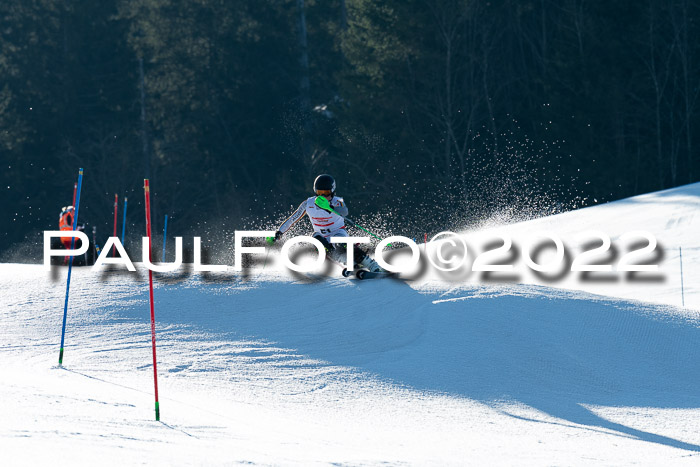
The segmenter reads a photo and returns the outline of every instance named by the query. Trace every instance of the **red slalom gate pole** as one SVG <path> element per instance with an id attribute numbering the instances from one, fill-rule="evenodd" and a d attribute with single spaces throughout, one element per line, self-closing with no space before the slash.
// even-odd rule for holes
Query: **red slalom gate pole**
<path id="1" fill-rule="evenodd" d="M 78 185 L 77 181 L 74 185 L 74 189 L 73 200 L 72 206 L 75 207 L 76 199 Z"/>
<path id="2" fill-rule="evenodd" d="M 157 372 L 156 345 L 154 306 L 153 287 L 152 270 L 149 268 L 149 290 L 150 306 L 151 328 L 152 340 L 153 360 L 154 376 L 155 398 L 155 407 L 156 421 L 160 420 L 158 393 Z M 149 260 L 152 264 L 151 220 L 150 203 L 150 196 L 149 179 L 144 180 L 145 201 L 146 223 L 147 234 L 149 241 Z"/>
<path id="3" fill-rule="evenodd" d="M 117 237 L 117 221 L 118 201 L 118 196 L 119 195 L 115 194 L 114 205 L 114 224 L 113 237 Z M 113 245 L 112 253 L 112 257 L 115 257 L 115 246 Z"/>

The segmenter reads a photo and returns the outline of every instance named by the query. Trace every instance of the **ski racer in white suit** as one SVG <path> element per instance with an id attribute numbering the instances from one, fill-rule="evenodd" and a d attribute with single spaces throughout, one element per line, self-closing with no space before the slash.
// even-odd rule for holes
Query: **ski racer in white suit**
<path id="1" fill-rule="evenodd" d="M 339 261 L 345 261 L 345 244 L 333 244 L 328 240 L 332 237 L 348 237 L 344 216 L 348 215 L 348 210 L 342 197 L 338 197 L 335 193 L 336 185 L 335 180 L 330 175 L 322 174 L 317 177 L 314 182 L 314 190 L 317 196 L 310 197 L 301 203 L 294 213 L 282 223 L 274 236 L 267 239 L 270 244 L 276 241 L 306 214 L 311 222 L 314 229 L 313 237 L 321 242 L 330 256 Z M 371 271 L 381 271 L 379 265 L 363 250 L 354 244 L 354 260 L 357 267 L 367 269 Z M 321 208 L 315 203 L 318 196 L 322 196 L 327 200 L 332 211 Z"/>

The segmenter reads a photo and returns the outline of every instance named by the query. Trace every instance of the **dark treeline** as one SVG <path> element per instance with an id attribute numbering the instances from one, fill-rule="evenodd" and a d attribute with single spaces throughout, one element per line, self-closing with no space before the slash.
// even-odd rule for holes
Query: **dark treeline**
<path id="1" fill-rule="evenodd" d="M 174 218 L 174 234 L 188 234 L 205 223 L 241 228 L 253 219 L 276 219 L 308 195 L 315 174 L 333 173 L 355 213 L 381 212 L 409 234 L 437 229 L 451 214 L 467 222 L 495 211 L 592 204 L 699 180 L 700 3 L 692 0 L 596 1 L 572 0 L 108 0 L 4 0 L 0 5 L 0 143 L 2 188 L 3 248 L 56 226 L 59 208 L 70 203 L 78 167 L 86 168 L 80 218 L 100 227 L 103 237 L 111 232 L 113 193 L 129 197 L 130 225 L 143 232 L 143 178 L 152 179 L 156 223 L 165 212 Z"/>

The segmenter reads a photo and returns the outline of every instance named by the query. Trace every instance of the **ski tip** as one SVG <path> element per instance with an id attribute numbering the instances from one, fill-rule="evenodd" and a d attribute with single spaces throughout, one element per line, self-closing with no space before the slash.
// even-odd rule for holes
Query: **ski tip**
<path id="1" fill-rule="evenodd" d="M 396 274 L 390 272 L 384 271 L 376 271 L 376 272 L 365 270 L 359 270 L 356 272 L 356 276 L 359 280 L 363 280 L 377 278 L 382 278 L 391 277 Z"/>

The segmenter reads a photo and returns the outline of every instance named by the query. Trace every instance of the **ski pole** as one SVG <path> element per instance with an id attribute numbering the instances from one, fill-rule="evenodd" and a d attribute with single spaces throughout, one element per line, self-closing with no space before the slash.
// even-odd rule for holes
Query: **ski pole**
<path id="1" fill-rule="evenodd" d="M 318 196 L 315 201 L 316 205 L 323 209 L 328 210 L 343 218 L 350 223 L 355 227 L 369 234 L 375 238 L 381 241 L 382 239 L 378 236 L 371 232 L 366 229 L 349 218 L 340 214 L 333 209 L 327 199 L 321 196 Z M 392 246 L 390 244 L 386 246 Z"/>
<path id="2" fill-rule="evenodd" d="M 59 366 L 61 366 L 64 352 L 64 341 L 67 317 L 67 311 L 69 299 L 69 290 L 74 256 L 70 255 L 69 265 L 64 310 L 62 328 L 61 340 L 59 358 Z M 73 226 L 73 231 L 77 230 L 77 223 L 81 189 L 83 173 L 83 169 L 79 168 L 79 177 L 76 192 L 76 203 L 74 211 Z M 75 245 L 75 237 L 72 237 L 71 242 L 71 250 L 73 250 Z"/>
<path id="3" fill-rule="evenodd" d="M 121 240 L 122 246 L 124 246 L 125 234 L 126 223 L 127 203 L 128 200 L 126 196 L 124 199 L 124 205 L 123 220 L 122 231 Z"/>
<path id="4" fill-rule="evenodd" d="M 99 245 L 97 244 L 96 237 L 97 227 L 93 225 L 93 246 L 94 250 L 93 263 L 92 262 L 93 266 L 96 260 L 99 256 L 101 250 L 100 249 Z"/>
<path id="5" fill-rule="evenodd" d="M 114 223 L 113 236 L 116 237 L 117 235 L 117 221 L 118 201 L 118 196 L 119 195 L 115 194 L 114 203 Z M 115 255 L 115 246 L 113 246 L 112 251 L 112 257 L 116 256 Z"/>
<path id="6" fill-rule="evenodd" d="M 378 236 L 371 232 L 366 229 L 349 218 L 348 217 L 340 216 L 342 217 L 347 221 L 349 222 L 355 227 L 369 234 L 375 238 L 381 241 L 382 239 Z M 331 208 L 331 211 L 339 215 L 338 213 Z M 390 246 L 392 245 L 387 245 Z"/>
<path id="7" fill-rule="evenodd" d="M 96 251 L 97 250 L 97 246 L 96 237 L 97 227 L 95 226 L 92 227 L 93 249 L 94 247 Z M 96 260 L 97 257 L 93 255 L 93 265 Z M 88 264 L 86 260 L 86 265 Z"/>

